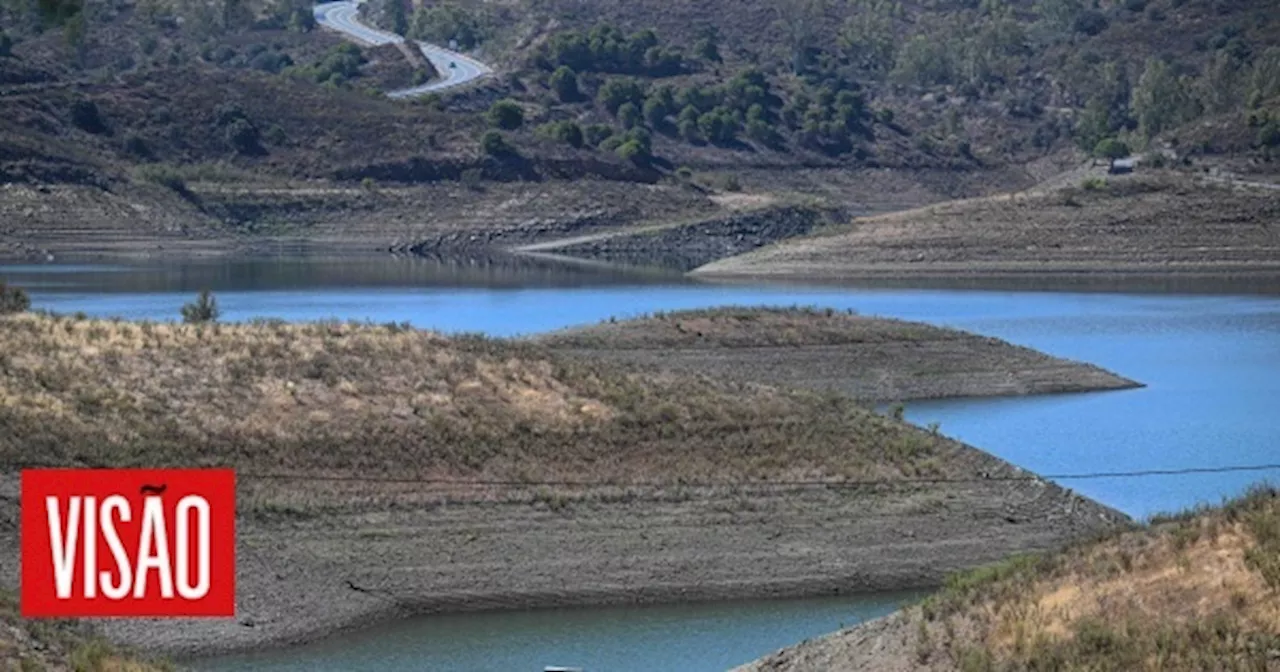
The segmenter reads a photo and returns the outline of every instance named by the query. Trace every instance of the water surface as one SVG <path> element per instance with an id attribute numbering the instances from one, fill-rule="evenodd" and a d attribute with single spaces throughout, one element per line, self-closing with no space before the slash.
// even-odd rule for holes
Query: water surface
<path id="1" fill-rule="evenodd" d="M 430 261 L 402 257 L 370 260 L 264 260 L 140 267 L 0 266 L 0 277 L 30 289 L 36 308 L 138 319 L 173 319 L 201 287 L 213 288 L 228 320 L 271 317 L 293 320 L 341 319 L 408 322 L 420 327 L 513 336 L 650 312 L 729 304 L 825 306 L 957 327 L 1102 366 L 1148 385 L 1137 390 L 999 399 L 963 399 L 907 404 L 907 418 L 920 424 L 939 422 L 942 431 L 1036 472 L 1056 474 L 1280 463 L 1280 282 L 1254 279 L 1122 278 L 917 281 L 857 286 L 745 283 L 707 284 L 668 274 L 568 268 L 523 260 Z M 595 671 L 722 670 L 788 644 L 892 611 L 904 595 L 813 600 L 459 615 L 409 620 L 299 648 L 200 662 L 209 669 L 268 669 L 541 670 L 544 665 L 576 665 Z M 1134 517 L 1218 501 L 1265 477 L 1280 482 L 1280 470 L 1256 472 L 1063 481 L 1065 485 Z"/>

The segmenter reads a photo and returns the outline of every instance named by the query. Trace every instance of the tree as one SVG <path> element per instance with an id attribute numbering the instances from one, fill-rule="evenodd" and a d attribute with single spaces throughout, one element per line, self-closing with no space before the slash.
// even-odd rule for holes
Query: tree
<path id="1" fill-rule="evenodd" d="M 1280 123 L 1273 120 L 1263 126 L 1258 132 L 1257 142 L 1260 147 L 1269 148 L 1280 147 Z"/>
<path id="2" fill-rule="evenodd" d="M 1105 138 L 1096 145 L 1093 151 L 1095 157 L 1108 159 L 1113 162 L 1118 159 L 1124 158 L 1130 155 L 1130 149 L 1127 144 L 1114 138 Z"/>
<path id="3" fill-rule="evenodd" d="M 714 26 L 707 26 L 699 31 L 699 36 L 695 42 L 693 48 L 694 54 L 705 61 L 718 63 L 723 60 L 719 51 L 719 34 L 718 29 Z"/>
<path id="4" fill-rule="evenodd" d="M 516 101 L 509 99 L 504 99 L 496 102 L 488 109 L 487 117 L 491 126 L 506 130 L 515 130 L 524 125 L 524 110 Z"/>
<path id="5" fill-rule="evenodd" d="M 6 58 L 10 56 L 12 52 L 13 40 L 2 30 L 0 30 L 0 58 Z"/>
<path id="6" fill-rule="evenodd" d="M 259 131 L 253 124 L 245 119 L 241 118 L 235 120 L 228 124 L 224 133 L 227 142 L 237 153 L 245 155 L 259 154 L 263 151 L 260 142 Z"/>
<path id="7" fill-rule="evenodd" d="M 481 139 L 481 146 L 483 151 L 490 156 L 499 157 L 505 156 L 514 153 L 514 149 L 507 143 L 503 135 L 499 131 L 493 130 L 485 132 Z"/>
<path id="8" fill-rule="evenodd" d="M 660 127 L 664 122 L 668 112 L 666 106 L 658 95 L 652 95 L 644 101 L 643 116 L 645 120 L 651 127 L 656 128 Z"/>
<path id="9" fill-rule="evenodd" d="M 630 129 L 635 127 L 640 123 L 641 115 L 639 108 L 632 102 L 626 102 L 619 107 L 617 114 L 619 120 L 625 129 Z"/>
<path id="10" fill-rule="evenodd" d="M 829 0 L 782 0 L 778 5 L 779 18 L 777 22 L 783 33 L 787 45 L 790 50 L 790 58 L 793 71 L 797 73 L 803 72 L 808 66 L 808 57 L 810 50 L 817 42 L 816 36 L 820 25 L 824 22 Z"/>
<path id="11" fill-rule="evenodd" d="M 577 76 L 573 69 L 568 66 L 560 66 L 554 71 L 549 80 L 549 86 L 556 94 L 559 99 L 564 102 L 571 102 L 577 100 L 581 97 Z"/>
<path id="12" fill-rule="evenodd" d="M 1183 121 L 1187 108 L 1186 90 L 1167 63 L 1155 58 L 1147 60 L 1146 66 L 1133 95 L 1133 109 L 1139 125 L 1139 131 L 1144 137 L 1149 138 Z"/>
<path id="13" fill-rule="evenodd" d="M 80 99 L 73 101 L 69 109 L 71 122 L 80 129 L 93 134 L 101 134 L 107 132 L 108 128 L 101 115 L 98 107 L 94 102 L 89 100 Z"/>
<path id="14" fill-rule="evenodd" d="M 638 82 L 628 77 L 611 77 L 601 86 L 597 94 L 597 100 L 608 111 L 615 114 L 622 105 L 629 102 L 639 105 L 644 101 L 644 89 Z"/>
<path id="15" fill-rule="evenodd" d="M 554 132 L 554 137 L 559 140 L 576 148 L 582 148 L 584 141 L 584 134 L 581 127 L 578 124 L 571 121 L 565 121 L 558 124 Z"/>
<path id="16" fill-rule="evenodd" d="M 201 291 L 195 302 L 184 304 L 181 308 L 181 314 L 184 322 L 194 324 L 213 322 L 219 318 L 220 312 L 216 299 L 210 290 L 206 289 Z"/>
<path id="17" fill-rule="evenodd" d="M 902 7 L 892 0 L 860 0 L 856 3 L 858 11 L 852 13 L 842 26 L 838 38 L 838 46 L 852 64 L 862 69 L 879 72 L 886 72 L 893 69 L 897 45 L 894 23 Z"/>

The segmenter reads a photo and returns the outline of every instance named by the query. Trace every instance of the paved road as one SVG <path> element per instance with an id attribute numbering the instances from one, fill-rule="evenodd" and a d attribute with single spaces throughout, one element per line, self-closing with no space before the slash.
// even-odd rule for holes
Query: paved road
<path id="1" fill-rule="evenodd" d="M 388 96 L 399 99 L 419 96 L 459 86 L 492 74 L 491 68 L 475 59 L 439 46 L 421 42 L 416 42 L 419 49 L 440 74 L 440 78 L 419 86 L 389 92 Z M 364 44 L 376 46 L 404 42 L 405 38 L 395 34 L 370 27 L 360 22 L 358 18 L 359 0 L 342 0 L 319 4 L 314 7 L 314 15 L 318 24 L 341 33 L 351 40 Z"/>

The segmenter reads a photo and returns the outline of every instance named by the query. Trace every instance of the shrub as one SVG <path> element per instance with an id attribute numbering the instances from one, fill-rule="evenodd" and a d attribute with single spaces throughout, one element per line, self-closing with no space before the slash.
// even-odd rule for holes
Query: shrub
<path id="1" fill-rule="evenodd" d="M 577 123 L 570 121 L 565 121 L 556 125 L 554 132 L 554 137 L 558 140 L 576 148 L 581 148 L 584 143 L 584 134 L 581 127 Z"/>
<path id="2" fill-rule="evenodd" d="M 226 141 L 231 148 L 238 153 L 247 155 L 261 153 L 262 149 L 260 144 L 259 133 L 256 127 L 245 119 L 237 119 L 226 126 L 225 135 Z"/>
<path id="3" fill-rule="evenodd" d="M 652 127 L 657 128 L 663 124 L 668 113 L 668 109 L 665 103 L 660 97 L 655 95 L 646 99 L 643 108 L 643 116 L 646 122 Z"/>
<path id="4" fill-rule="evenodd" d="M 487 115 L 490 125 L 496 128 L 508 130 L 514 130 L 520 128 L 524 122 L 524 112 L 522 107 L 515 101 L 508 99 L 496 101 L 489 109 Z"/>
<path id="5" fill-rule="evenodd" d="M 606 140 L 614 135 L 614 128 L 608 125 L 602 124 L 593 124 L 587 126 L 584 131 L 584 140 L 586 144 L 594 147 L 598 147 Z"/>
<path id="6" fill-rule="evenodd" d="M 0 314 L 6 314 L 22 312 L 28 310 L 30 306 L 30 300 L 26 292 L 21 288 L 8 286 L 2 281 L 0 281 Z"/>
<path id="7" fill-rule="evenodd" d="M 0 58 L 5 58 L 10 56 L 12 52 L 13 40 L 2 30 L 0 30 Z"/>
<path id="8" fill-rule="evenodd" d="M 214 111 L 214 125 L 217 127 L 223 127 L 237 120 L 247 120 L 247 116 L 241 107 L 237 104 L 233 102 L 226 102 L 218 105 Z"/>
<path id="9" fill-rule="evenodd" d="M 1280 124 L 1273 120 L 1267 123 L 1258 131 L 1257 142 L 1259 146 L 1268 148 L 1280 146 Z"/>
<path id="10" fill-rule="evenodd" d="M 101 116 L 99 109 L 94 102 L 81 99 L 73 102 L 69 109 L 71 122 L 80 129 L 93 134 L 100 134 L 107 132 L 107 127 Z"/>
<path id="11" fill-rule="evenodd" d="M 434 4 L 429 6 L 425 5 L 416 10 L 411 18 L 408 34 L 411 38 L 446 44 L 451 40 L 456 40 L 459 47 L 463 49 L 471 49 L 484 39 L 485 31 L 478 17 L 455 5 L 447 4 Z"/>
<path id="12" fill-rule="evenodd" d="M 1087 191 L 1102 191 L 1106 186 L 1106 181 L 1104 178 L 1096 176 L 1092 176 L 1084 179 L 1081 184 L 1082 188 Z"/>
<path id="13" fill-rule="evenodd" d="M 625 129 L 630 129 L 639 125 L 641 117 L 640 111 L 634 102 L 626 102 L 619 107 L 617 114 L 619 121 Z"/>
<path id="14" fill-rule="evenodd" d="M 141 159 L 148 159 L 152 158 L 152 153 L 150 147 L 142 137 L 132 132 L 125 135 L 122 145 L 123 150 L 127 153 Z"/>
<path id="15" fill-rule="evenodd" d="M 1099 34 L 1108 27 L 1108 21 L 1103 13 L 1097 10 L 1090 10 L 1082 11 L 1076 18 L 1073 25 L 1075 31 L 1092 36 Z"/>
<path id="16" fill-rule="evenodd" d="M 619 108 L 626 103 L 641 104 L 645 98 L 643 87 L 633 79 L 622 77 L 611 77 L 600 88 L 597 95 L 598 102 L 608 111 L 616 114 Z"/>
<path id="17" fill-rule="evenodd" d="M 650 157 L 649 153 L 637 142 L 633 140 L 628 140 L 618 146 L 615 152 L 620 158 L 639 164 L 647 161 Z"/>
<path id="18" fill-rule="evenodd" d="M 201 291 L 195 302 L 184 304 L 180 310 L 184 323 L 206 323 L 216 321 L 221 314 L 216 299 L 210 290 L 206 289 Z"/>
<path id="19" fill-rule="evenodd" d="M 1113 160 L 1124 158 L 1130 155 L 1130 148 L 1122 141 L 1112 138 L 1105 138 L 1098 142 L 1093 151 L 1094 155 L 1099 158 L 1103 158 Z"/>
<path id="20" fill-rule="evenodd" d="M 508 144 L 503 134 L 495 130 L 490 130 L 483 134 L 481 138 L 481 147 L 484 152 L 491 156 L 500 157 L 515 153 L 514 149 Z"/>
<path id="21" fill-rule="evenodd" d="M 276 146 L 284 145 L 287 141 L 287 136 L 283 128 L 276 123 L 269 127 L 264 135 L 264 139 L 269 143 Z"/>
<path id="22" fill-rule="evenodd" d="M 576 72 L 568 66 L 560 66 L 554 71 L 549 80 L 549 85 L 561 101 L 570 102 L 578 100 L 581 96 Z"/>

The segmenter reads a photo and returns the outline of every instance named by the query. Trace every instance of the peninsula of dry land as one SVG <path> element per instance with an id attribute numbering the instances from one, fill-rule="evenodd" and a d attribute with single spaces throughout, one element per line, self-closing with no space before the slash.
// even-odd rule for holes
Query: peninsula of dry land
<path id="1" fill-rule="evenodd" d="M 649 368 L 823 391 L 836 391 L 862 401 L 879 402 L 948 397 L 1034 394 L 1132 388 L 1140 384 L 1092 365 L 1061 359 L 997 339 L 921 323 L 859 315 L 827 309 L 730 307 L 661 313 L 634 320 L 614 321 L 556 332 L 535 339 L 562 354 L 640 365 Z"/>
<path id="2" fill-rule="evenodd" d="M 1224 273 L 1280 270 L 1280 236 L 1275 227 L 1280 214 L 1280 186 L 1159 172 L 1145 175 L 1082 178 L 1079 184 L 992 197 L 968 199 L 864 218 L 700 267 L 695 273 L 708 276 L 781 276 L 832 278 L 884 275 L 1025 274 L 1097 272 L 1195 272 Z"/>
<path id="3" fill-rule="evenodd" d="M 385 618 L 444 611 L 819 594 L 938 585 L 947 573 L 1026 551 L 1047 549 L 1124 523 L 1124 517 L 972 448 L 873 412 L 843 396 L 631 368 L 561 353 L 533 343 L 438 335 L 391 325 L 312 324 L 178 325 L 21 315 L 0 319 L 0 582 L 17 585 L 18 467 L 25 465 L 226 465 L 239 470 L 238 619 L 185 622 L 107 621 L 99 627 L 112 641 L 170 654 L 208 653 L 298 641 Z M 912 482 L 933 475 L 957 479 L 944 484 Z"/>

